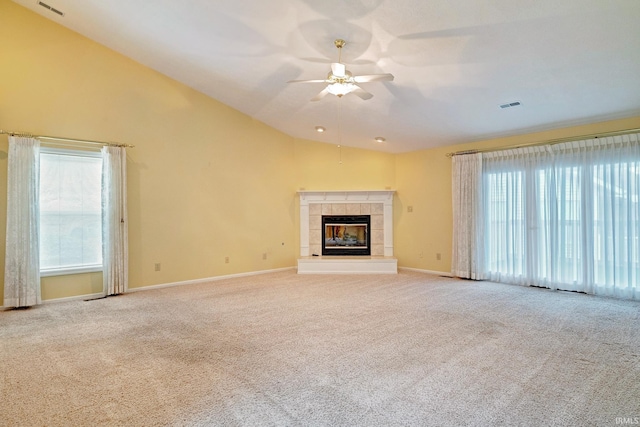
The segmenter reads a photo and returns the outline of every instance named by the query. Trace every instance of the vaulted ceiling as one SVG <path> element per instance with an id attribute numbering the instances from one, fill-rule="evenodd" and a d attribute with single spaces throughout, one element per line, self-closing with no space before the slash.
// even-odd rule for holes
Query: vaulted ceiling
<path id="1" fill-rule="evenodd" d="M 42 0 L 49 8 L 34 0 L 13 0 L 27 8 L 158 71 L 294 137 L 390 152 L 404 152 L 548 129 L 640 115 L 640 0 L 289 0 L 165 0 L 143 1 L 119 0 Z M 286 83 L 298 79 L 325 79 L 339 55 L 333 40 L 340 38 L 348 42 L 342 51 L 342 61 L 353 75 L 392 73 L 396 79 L 359 84 L 374 97 L 365 101 L 351 93 L 341 98 L 329 94 L 316 102 L 309 101 L 327 85 L 323 83 Z M 319 135 L 314 127 L 323 125 L 328 131 Z M 377 136 L 385 137 L 386 142 L 374 142 Z"/>

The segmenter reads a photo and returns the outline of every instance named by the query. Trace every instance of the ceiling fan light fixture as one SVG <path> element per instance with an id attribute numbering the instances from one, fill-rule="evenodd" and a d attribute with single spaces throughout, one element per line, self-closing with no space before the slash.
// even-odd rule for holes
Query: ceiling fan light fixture
<path id="1" fill-rule="evenodd" d="M 328 86 L 327 89 L 328 92 L 336 96 L 341 97 L 357 89 L 358 88 L 355 84 L 351 83 L 342 83 L 336 82 L 338 83 L 333 83 Z"/>
<path id="2" fill-rule="evenodd" d="M 376 137 L 375 136 L 374 140 L 379 143 L 382 143 L 386 141 L 387 140 L 383 137 L 380 136 Z"/>
<path id="3" fill-rule="evenodd" d="M 315 126 L 315 130 L 319 133 L 322 133 L 326 131 L 326 130 L 327 129 L 322 126 Z"/>

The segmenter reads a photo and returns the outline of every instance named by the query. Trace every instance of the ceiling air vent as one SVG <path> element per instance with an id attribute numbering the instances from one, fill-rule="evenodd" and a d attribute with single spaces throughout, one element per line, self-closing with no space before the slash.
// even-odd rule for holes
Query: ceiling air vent
<path id="1" fill-rule="evenodd" d="M 513 102 L 500 105 L 500 108 L 504 109 L 507 108 L 518 106 L 522 105 L 521 104 L 520 102 L 516 101 L 517 102 Z"/>
<path id="2" fill-rule="evenodd" d="M 64 16 L 64 13 L 61 11 L 57 9 L 52 7 L 49 5 L 41 1 L 38 1 L 38 5 L 39 5 L 61 16 Z"/>

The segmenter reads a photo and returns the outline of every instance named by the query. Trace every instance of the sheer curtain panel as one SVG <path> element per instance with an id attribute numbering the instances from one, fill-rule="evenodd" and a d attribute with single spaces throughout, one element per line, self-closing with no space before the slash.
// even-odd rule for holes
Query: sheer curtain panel
<path id="1" fill-rule="evenodd" d="M 103 250 L 103 272 L 104 288 L 107 295 L 112 295 L 126 292 L 128 285 L 128 233 L 126 171 L 126 151 L 124 147 L 111 147 L 107 146 L 102 149 L 103 159 L 102 192 Z"/>
<path id="2" fill-rule="evenodd" d="M 484 278 L 484 255 L 482 245 L 484 220 L 482 206 L 483 197 L 482 190 L 482 154 L 471 154 L 454 156 L 452 160 L 453 210 L 453 240 L 452 263 L 452 274 L 458 277 L 479 280 Z"/>
<path id="3" fill-rule="evenodd" d="M 38 140 L 31 138 L 9 136 L 8 170 L 6 250 L 5 261 L 4 290 L 4 307 L 24 307 L 39 304 L 41 300 L 39 254 L 39 153 L 40 145 Z"/>
<path id="4" fill-rule="evenodd" d="M 550 146 L 513 149 L 483 154 L 483 169 L 482 190 L 484 201 L 484 230 L 486 279 L 497 281 L 575 291 L 631 299 L 640 299 L 640 147 L 638 133 L 563 143 Z"/>

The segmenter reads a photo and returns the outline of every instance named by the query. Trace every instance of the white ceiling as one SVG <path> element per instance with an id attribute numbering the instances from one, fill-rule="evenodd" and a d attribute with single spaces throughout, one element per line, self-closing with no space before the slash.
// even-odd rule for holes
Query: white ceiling
<path id="1" fill-rule="evenodd" d="M 640 0 L 203 0 L 42 0 L 65 14 L 63 18 L 39 5 L 37 0 L 13 0 L 27 8 L 181 82 L 294 137 L 397 153 L 593 122 L 640 115 Z M 308 101 L 326 86 L 321 83 L 286 83 L 292 79 L 325 79 L 332 62 L 337 62 L 336 37 L 347 40 L 341 59 L 353 74 L 393 73 L 395 81 L 365 83 L 360 85 L 375 96 L 366 102 L 351 94 L 340 99 L 330 95 L 317 102 Z M 499 105 L 519 101 L 521 106 L 503 109 Z M 319 124 L 329 131 L 319 135 L 313 128 Z M 381 135 L 388 141 L 378 144 L 372 139 Z"/>

